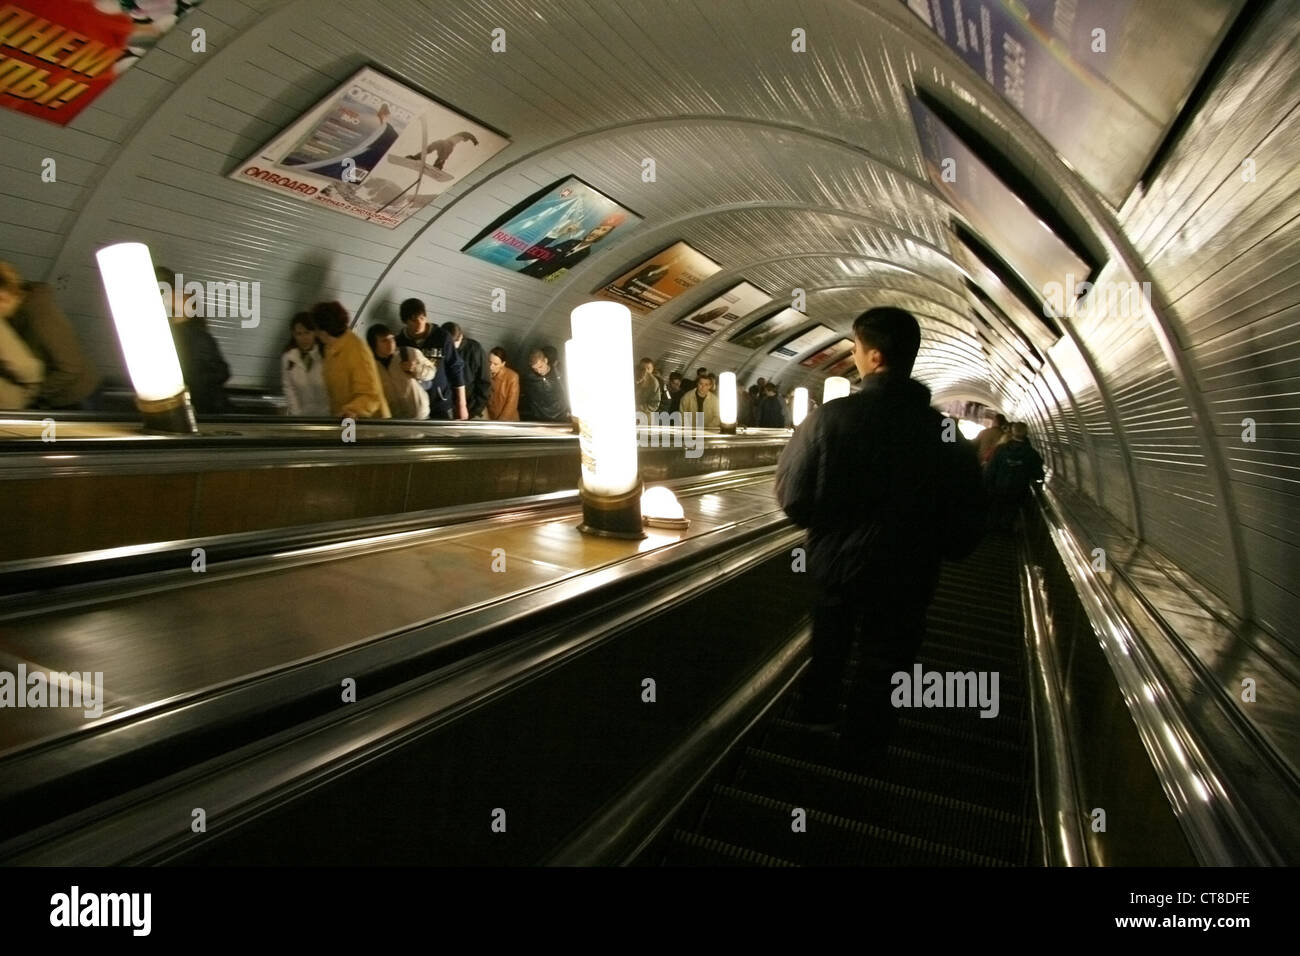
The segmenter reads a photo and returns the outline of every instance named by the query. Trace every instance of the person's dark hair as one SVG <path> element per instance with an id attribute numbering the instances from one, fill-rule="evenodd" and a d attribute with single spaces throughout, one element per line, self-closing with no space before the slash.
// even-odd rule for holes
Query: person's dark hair
<path id="1" fill-rule="evenodd" d="M 749 386 L 748 392 L 752 397 L 757 397 L 759 393 L 759 388 L 757 384 L 753 384 Z"/>
<path id="2" fill-rule="evenodd" d="M 376 343 L 379 338 L 393 334 L 391 330 L 386 326 L 382 324 L 374 324 L 368 327 L 366 334 L 367 342 L 373 354 L 375 350 Z"/>
<path id="3" fill-rule="evenodd" d="M 680 382 L 684 380 L 684 376 L 682 372 L 678 371 L 674 371 L 669 376 L 669 380 L 670 384 L 675 381 Z"/>
<path id="4" fill-rule="evenodd" d="M 296 347 L 296 342 L 294 338 L 294 329 L 299 325 L 303 325 L 307 330 L 315 331 L 316 327 L 310 312 L 302 311 L 295 314 L 292 318 L 289 325 L 289 332 L 287 342 L 281 353 L 287 352 Z"/>
<path id="5" fill-rule="evenodd" d="M 853 328 L 856 337 L 864 347 L 877 349 L 881 352 L 886 369 L 906 375 L 910 375 L 920 348 L 920 327 L 915 318 L 908 311 L 891 307 L 881 307 L 866 311 L 855 320 Z"/>
<path id="6" fill-rule="evenodd" d="M 423 314 L 427 315 L 427 311 L 423 302 L 416 298 L 408 298 L 401 303 L 399 309 L 399 315 L 403 323 L 416 316 Z"/>
<path id="7" fill-rule="evenodd" d="M 155 278 L 158 283 L 166 282 L 172 291 L 173 297 L 172 307 L 179 307 L 183 311 L 186 297 L 183 288 L 177 288 L 177 276 L 175 272 L 166 266 L 155 266 Z M 195 316 L 185 316 L 185 320 L 192 323 L 198 328 L 206 330 L 208 326 L 204 313 L 204 309 L 200 308 Z M 173 316 L 169 307 L 168 315 L 169 321 Z"/>
<path id="8" fill-rule="evenodd" d="M 765 395 L 770 395 L 774 396 L 778 394 L 776 385 L 768 381 L 764 386 L 763 390 Z"/>
<path id="9" fill-rule="evenodd" d="M 1008 419 L 1002 414 L 999 413 L 994 416 L 996 426 L 1001 429 L 1005 430 L 1009 424 Z"/>
<path id="10" fill-rule="evenodd" d="M 715 375 L 707 371 L 703 371 L 697 375 L 697 383 L 702 380 L 708 380 L 716 387 L 717 383 L 717 379 Z"/>
<path id="11" fill-rule="evenodd" d="M 311 316 L 317 328 L 334 338 L 340 337 L 346 333 L 350 325 L 350 316 L 342 304 L 336 301 L 317 303 L 311 311 Z"/>
<path id="12" fill-rule="evenodd" d="M 541 350 L 546 356 L 551 367 L 554 368 L 558 366 L 559 357 L 557 349 L 553 346 L 549 345 L 544 345 Z"/>
<path id="13" fill-rule="evenodd" d="M 455 322 L 449 321 L 442 324 L 441 328 L 445 332 L 454 340 L 459 336 L 463 334 L 462 328 Z"/>
<path id="14" fill-rule="evenodd" d="M 505 366 L 509 367 L 510 364 L 507 353 L 504 348 L 500 346 L 497 346 L 490 349 L 489 354 L 497 356 L 502 361 Z"/>
<path id="15" fill-rule="evenodd" d="M 1028 427 L 1026 423 L 1022 422 L 1015 422 L 1010 424 L 1010 432 L 1012 440 L 1019 441 L 1025 440 L 1028 436 Z"/>
<path id="16" fill-rule="evenodd" d="M 548 364 L 553 364 L 543 348 L 533 348 L 528 355 L 528 363 L 531 367 L 531 364 L 540 358 L 545 358 L 548 362 Z"/>
<path id="17" fill-rule="evenodd" d="M 697 370 L 697 377 L 702 377 L 708 373 L 707 367 L 699 367 Z"/>

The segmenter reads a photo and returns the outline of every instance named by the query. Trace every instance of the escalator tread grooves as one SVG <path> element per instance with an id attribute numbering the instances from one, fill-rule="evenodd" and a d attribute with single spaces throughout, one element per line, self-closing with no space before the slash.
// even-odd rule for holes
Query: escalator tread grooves
<path id="1" fill-rule="evenodd" d="M 796 867 L 798 864 L 746 848 L 737 846 L 709 837 L 685 830 L 675 830 L 674 835 L 675 842 L 686 846 L 700 849 L 739 861 L 770 867 Z"/>
<path id="2" fill-rule="evenodd" d="M 811 808 L 804 807 L 809 822 L 832 826 L 858 836 L 929 853 L 968 864 L 987 866 L 1005 866 L 1012 865 L 1007 861 L 939 843 L 914 835 L 900 833 L 868 823 Z M 797 805 L 724 785 L 719 785 L 717 789 L 719 793 L 734 800 L 789 815 Z"/>
<path id="3" fill-rule="evenodd" d="M 915 799 L 947 809 L 978 815 L 1005 823 L 1015 823 L 1024 821 L 1023 815 L 962 800 L 945 795 L 897 784 L 884 779 L 857 774 L 772 752 L 751 749 L 747 752 L 757 761 L 775 763 L 813 775 L 832 778 L 839 781 L 892 795 Z"/>

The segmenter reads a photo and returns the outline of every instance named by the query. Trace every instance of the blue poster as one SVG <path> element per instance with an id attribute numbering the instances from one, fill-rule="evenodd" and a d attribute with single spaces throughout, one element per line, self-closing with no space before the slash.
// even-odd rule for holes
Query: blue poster
<path id="1" fill-rule="evenodd" d="M 1112 206 L 1120 206 L 1139 178 L 1242 3 L 1238 0 L 915 0 L 904 0 L 908 7 L 1027 120 Z"/>
<path id="2" fill-rule="evenodd" d="M 1089 276 L 1092 267 L 1074 253 L 963 141 L 915 97 L 908 97 L 929 178 L 934 186 L 1032 290 L 1042 297 L 1049 282 L 1067 284 L 1067 276 Z"/>
<path id="3" fill-rule="evenodd" d="M 549 281 L 557 279 L 586 259 L 597 246 L 618 228 L 642 221 L 637 216 L 579 180 L 571 177 L 563 181 L 539 198 L 514 209 L 506 220 L 469 244 L 462 252 L 518 273 Z"/>

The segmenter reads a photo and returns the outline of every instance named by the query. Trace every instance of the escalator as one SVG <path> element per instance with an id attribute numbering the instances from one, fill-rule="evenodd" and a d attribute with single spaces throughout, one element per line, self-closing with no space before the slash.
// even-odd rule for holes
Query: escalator
<path id="1" fill-rule="evenodd" d="M 995 719 L 981 719 L 975 709 L 911 708 L 902 714 L 882 764 L 868 776 L 841 767 L 839 735 L 797 722 L 798 688 L 786 693 L 740 745 L 727 765 L 703 787 L 638 862 L 672 865 L 1031 865 L 1037 858 L 1032 746 L 1023 657 L 1024 641 L 1015 547 L 1010 537 L 989 537 L 966 561 L 944 565 L 918 659 L 926 671 L 997 671 L 1000 676 L 1000 711 Z M 803 824 L 795 823 L 800 808 L 807 815 Z"/>

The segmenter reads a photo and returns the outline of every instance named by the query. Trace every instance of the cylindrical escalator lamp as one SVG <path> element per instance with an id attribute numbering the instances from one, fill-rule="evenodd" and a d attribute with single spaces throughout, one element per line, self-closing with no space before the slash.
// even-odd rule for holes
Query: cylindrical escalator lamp
<path id="1" fill-rule="evenodd" d="M 136 396 L 136 405 L 142 414 L 146 428 L 192 434 L 197 428 L 148 248 L 143 243 L 121 243 L 98 250 L 96 256 L 116 329 Z"/>
<path id="2" fill-rule="evenodd" d="M 685 516 L 683 508 L 673 492 L 669 489 L 662 486 L 653 486 L 645 489 L 642 495 L 640 504 L 644 522 L 648 527 L 684 530 L 689 528 L 690 522 Z"/>
<path id="3" fill-rule="evenodd" d="M 580 492 L 583 504 L 582 532 L 613 537 L 644 538 L 640 506 L 641 484 L 638 464 L 634 376 L 628 371 L 634 366 L 630 314 L 626 306 L 610 302 L 589 302 L 578 307 L 570 314 L 574 345 L 565 348 L 568 355 L 570 379 L 582 379 L 570 388 L 580 429 L 581 475 Z"/>
<path id="4" fill-rule="evenodd" d="M 798 427 L 804 420 L 808 412 L 808 406 L 809 394 L 807 388 L 803 387 L 797 387 L 794 391 L 792 409 L 792 422 L 794 427 Z"/>
<path id="5" fill-rule="evenodd" d="M 723 371 L 718 378 L 718 395 L 721 429 L 723 433 L 734 434 L 736 430 L 737 418 L 737 398 L 736 375 L 731 371 Z"/>
<path id="6" fill-rule="evenodd" d="M 823 391 L 823 404 L 829 403 L 830 401 L 848 396 L 851 388 L 848 379 L 840 376 L 832 376 L 825 379 Z"/>

